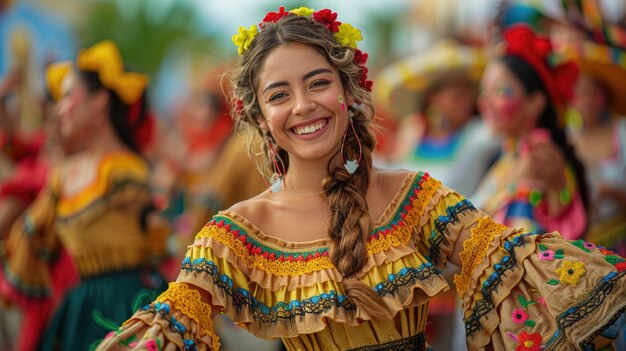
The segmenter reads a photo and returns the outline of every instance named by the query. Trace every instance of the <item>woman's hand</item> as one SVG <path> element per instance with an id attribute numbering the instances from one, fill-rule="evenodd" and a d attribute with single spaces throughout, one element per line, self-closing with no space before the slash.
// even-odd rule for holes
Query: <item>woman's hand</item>
<path id="1" fill-rule="evenodd" d="M 542 191 L 559 193 L 565 187 L 566 183 L 565 173 L 566 165 L 565 159 L 561 151 L 556 144 L 552 142 L 547 131 L 543 129 L 537 129 L 530 133 L 520 141 L 520 161 L 518 167 L 519 180 L 531 182 L 539 187 Z"/>

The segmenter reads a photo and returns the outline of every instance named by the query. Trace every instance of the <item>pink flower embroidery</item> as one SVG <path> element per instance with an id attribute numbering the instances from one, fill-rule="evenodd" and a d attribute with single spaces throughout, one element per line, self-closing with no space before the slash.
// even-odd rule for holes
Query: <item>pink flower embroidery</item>
<path id="1" fill-rule="evenodd" d="M 538 257 L 542 260 L 548 261 L 552 261 L 554 259 L 555 253 L 554 251 L 550 250 L 545 250 L 543 251 L 538 253 Z"/>
<path id="2" fill-rule="evenodd" d="M 516 324 L 520 324 L 525 323 L 528 318 L 528 314 L 522 309 L 515 309 L 512 314 L 512 319 Z"/>
<path id="3" fill-rule="evenodd" d="M 547 306 L 544 298 L 542 297 L 541 297 L 537 300 L 537 304 L 538 303 L 544 306 Z"/>
<path id="4" fill-rule="evenodd" d="M 592 250 L 597 247 L 592 243 L 588 242 L 584 242 L 584 244 L 583 244 L 587 249 Z"/>
<path id="5" fill-rule="evenodd" d="M 158 347 L 156 341 L 154 340 L 149 340 L 143 345 L 150 351 L 158 351 Z"/>

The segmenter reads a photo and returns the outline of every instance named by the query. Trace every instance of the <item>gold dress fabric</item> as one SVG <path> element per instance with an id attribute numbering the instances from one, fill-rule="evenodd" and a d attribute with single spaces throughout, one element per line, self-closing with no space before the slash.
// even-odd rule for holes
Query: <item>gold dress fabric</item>
<path id="1" fill-rule="evenodd" d="M 330 240 L 325 239 L 300 243 L 285 242 L 261 231 L 246 219 L 232 212 L 220 212 L 209 221 L 189 247 L 177 281 L 153 303 L 141 309 L 99 346 L 98 350 L 205 350 L 219 348 L 219 342 L 212 329 L 210 314 L 212 308 L 230 316 L 235 323 L 261 338 L 281 338 L 288 350 L 417 350 L 425 349 L 420 339 L 426 324 L 429 298 L 450 288 L 439 272 L 453 252 L 458 240 L 462 240 L 462 272 L 455 277 L 456 290 L 463 301 L 469 350 L 571 350 L 589 348 L 593 340 L 608 345 L 614 326 L 626 307 L 625 260 L 604 249 L 582 241 L 571 242 L 563 240 L 557 233 L 526 233 L 496 223 L 461 196 L 425 173 L 410 173 L 367 239 L 368 262 L 356 276 L 380 295 L 394 315 L 392 320 L 374 320 L 347 297 L 341 283 L 342 277 L 329 259 Z"/>

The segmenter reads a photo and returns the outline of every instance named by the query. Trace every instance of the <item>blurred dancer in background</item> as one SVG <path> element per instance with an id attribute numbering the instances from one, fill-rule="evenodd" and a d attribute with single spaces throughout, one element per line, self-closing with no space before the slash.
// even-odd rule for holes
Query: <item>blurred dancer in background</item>
<path id="1" fill-rule="evenodd" d="M 7 243 L 0 283 L 0 292 L 4 298 L 22 307 L 25 312 L 20 350 L 34 349 L 39 342 L 39 350 L 85 350 L 107 330 L 96 324 L 91 311 L 101 312 L 107 319 L 118 322 L 124 319 L 138 294 L 144 291 L 159 291 L 163 281 L 151 266 L 151 260 L 164 251 L 163 238 L 149 236 L 147 220 L 152 201 L 149 189 L 149 169 L 141 154 L 142 147 L 150 140 L 152 124 L 145 97 L 149 77 L 125 70 L 122 59 L 114 43 L 106 41 L 80 52 L 75 65 L 59 63 L 49 69 L 56 71 L 50 87 L 53 96 L 60 97 L 58 104 L 59 135 L 77 151 L 55 166 L 44 189 L 22 218 L 13 226 Z"/>
<path id="2" fill-rule="evenodd" d="M 537 37 L 526 25 L 517 25 L 514 30 L 508 30 L 506 40 L 510 43 L 505 54 L 489 63 L 483 76 L 479 104 L 482 117 L 493 132 L 504 139 L 502 156 L 490 170 L 473 197 L 477 206 L 504 223 L 513 227 L 522 227 L 530 231 L 544 230 L 549 231 L 557 230 L 566 238 L 574 240 L 583 236 L 587 223 L 588 189 L 584 167 L 575 154 L 573 148 L 568 142 L 564 131 L 562 114 L 564 103 L 571 96 L 578 70 L 572 62 L 556 68 L 549 66 L 547 60 L 551 53 L 549 40 Z"/>

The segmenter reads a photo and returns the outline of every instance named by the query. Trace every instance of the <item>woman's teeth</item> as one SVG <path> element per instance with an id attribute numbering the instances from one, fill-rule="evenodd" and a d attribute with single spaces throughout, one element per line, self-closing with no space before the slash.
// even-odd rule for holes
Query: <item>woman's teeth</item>
<path id="1" fill-rule="evenodd" d="M 294 130 L 295 134 L 300 135 L 310 134 L 317 131 L 321 129 L 325 126 L 325 121 L 321 121 L 311 126 L 296 128 L 294 128 Z"/>

